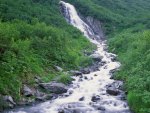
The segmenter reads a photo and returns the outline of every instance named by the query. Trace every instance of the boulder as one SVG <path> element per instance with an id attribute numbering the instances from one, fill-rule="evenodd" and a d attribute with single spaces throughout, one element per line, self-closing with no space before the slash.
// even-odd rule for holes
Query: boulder
<path id="1" fill-rule="evenodd" d="M 100 62 L 102 58 L 98 53 L 95 53 L 89 56 L 91 57 L 94 61 L 96 61 Z"/>
<path id="2" fill-rule="evenodd" d="M 16 104 L 11 96 L 7 95 L 3 97 L 4 101 L 10 102 L 11 104 L 16 105 Z"/>
<path id="3" fill-rule="evenodd" d="M 99 71 L 99 69 L 100 65 L 95 63 L 91 66 L 90 65 L 90 70 L 91 72 L 98 71 Z"/>
<path id="4" fill-rule="evenodd" d="M 24 85 L 23 88 L 23 95 L 27 97 L 33 96 L 34 94 L 34 93 L 28 86 Z"/>
<path id="5" fill-rule="evenodd" d="M 55 70 L 61 72 L 64 70 L 62 68 L 58 66 L 54 66 Z"/>
<path id="6" fill-rule="evenodd" d="M 14 108 L 14 107 L 16 104 L 11 96 L 8 95 L 4 96 L 3 97 L 2 102 L 3 100 L 3 105 L 8 108 Z"/>
<path id="7" fill-rule="evenodd" d="M 90 69 L 88 68 L 83 68 L 85 69 L 81 69 L 81 72 L 84 74 L 89 74 L 90 73 Z"/>
<path id="8" fill-rule="evenodd" d="M 100 100 L 100 96 L 98 95 L 94 96 L 93 96 L 91 100 L 91 101 L 96 102 L 99 100 Z"/>
<path id="9" fill-rule="evenodd" d="M 46 94 L 37 90 L 35 93 L 35 100 L 38 101 L 44 101 L 49 100 L 53 98 L 53 95 L 49 94 Z"/>
<path id="10" fill-rule="evenodd" d="M 75 76 L 79 76 L 83 74 L 79 71 L 75 70 L 71 70 L 70 73 Z"/>
<path id="11" fill-rule="evenodd" d="M 82 97 L 78 100 L 80 101 L 84 101 L 85 97 Z"/>
<path id="12" fill-rule="evenodd" d="M 38 96 L 34 99 L 37 101 L 44 101 L 52 99 L 54 97 L 50 94 L 43 94 L 45 95 Z"/>
<path id="13" fill-rule="evenodd" d="M 68 89 L 67 86 L 62 83 L 52 82 L 48 83 L 42 83 L 38 85 L 40 86 L 46 90 L 52 93 L 59 94 L 66 93 Z"/>
<path id="14" fill-rule="evenodd" d="M 83 79 L 88 80 L 88 77 L 86 76 L 83 77 L 85 78 Z"/>
<path id="15" fill-rule="evenodd" d="M 105 111 L 105 107 L 100 106 L 96 108 L 98 109 L 96 110 Z"/>
<path id="16" fill-rule="evenodd" d="M 118 89 L 112 87 L 108 87 L 110 88 L 107 88 L 106 92 L 111 95 L 116 96 L 121 93 L 120 92 Z"/>

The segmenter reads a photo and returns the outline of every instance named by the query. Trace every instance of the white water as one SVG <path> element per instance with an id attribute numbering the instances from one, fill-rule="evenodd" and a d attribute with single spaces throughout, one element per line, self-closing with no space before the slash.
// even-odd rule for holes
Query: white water
<path id="1" fill-rule="evenodd" d="M 73 81 L 73 85 L 72 86 L 65 95 L 69 94 L 69 92 L 74 92 L 67 97 L 63 96 L 62 96 L 52 101 L 44 102 L 46 103 L 39 104 L 33 107 L 19 109 L 19 110 L 12 112 L 8 112 L 11 113 L 58 113 L 58 109 L 65 109 L 63 108 L 70 109 L 80 109 L 79 111 L 73 112 L 64 112 L 67 113 L 130 113 L 126 102 L 123 101 L 116 96 L 112 96 L 106 93 L 106 86 L 114 82 L 114 80 L 110 79 L 111 75 L 110 71 L 116 69 L 120 68 L 120 63 L 118 62 L 113 62 L 112 60 L 112 56 L 116 56 L 115 55 L 106 51 L 106 45 L 104 41 L 102 42 L 97 42 L 97 41 L 90 38 L 90 36 L 94 34 L 92 30 L 83 20 L 81 20 L 77 13 L 75 9 L 71 4 L 61 1 L 60 3 L 65 9 L 65 17 L 68 22 L 80 30 L 89 40 L 97 45 L 97 49 L 96 53 L 97 53 L 104 58 L 101 60 L 107 63 L 103 66 L 98 68 L 101 71 L 91 72 L 93 73 L 83 75 L 83 79 L 83 81 L 80 81 L 81 77 L 74 77 L 75 81 Z M 101 100 L 96 103 L 92 102 L 91 99 L 93 95 L 99 95 Z M 104 111 L 96 110 L 92 105 L 103 106 L 106 110 Z M 79 101 L 80 97 L 84 97 L 84 101 Z M 89 79 L 84 79 L 84 77 L 86 77 Z M 99 76 L 95 76 L 95 74 L 97 75 Z"/>

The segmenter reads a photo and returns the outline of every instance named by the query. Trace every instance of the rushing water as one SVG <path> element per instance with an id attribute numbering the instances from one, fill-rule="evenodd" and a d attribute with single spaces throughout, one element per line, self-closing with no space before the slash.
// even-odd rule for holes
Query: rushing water
<path id="1" fill-rule="evenodd" d="M 96 71 L 89 74 L 84 74 L 82 78 L 78 76 L 74 77 L 75 81 L 73 81 L 72 87 L 69 89 L 67 93 L 62 96 L 61 96 L 54 100 L 45 102 L 31 107 L 21 108 L 18 109 L 13 111 L 9 111 L 9 113 L 61 113 L 130 113 L 128 106 L 126 102 L 126 101 L 121 100 L 120 97 L 121 95 L 116 96 L 112 96 L 106 93 L 106 86 L 116 81 L 111 79 L 110 80 L 111 75 L 111 71 L 119 68 L 121 63 L 117 62 L 113 62 L 112 60 L 112 56 L 116 56 L 115 55 L 106 51 L 106 46 L 105 41 L 99 42 L 98 42 L 92 38 L 92 39 L 89 37 L 94 35 L 94 34 L 91 28 L 82 20 L 81 20 L 76 11 L 73 5 L 61 1 L 60 4 L 63 9 L 63 14 L 67 21 L 71 24 L 79 29 L 91 42 L 96 44 L 97 45 L 97 49 L 96 53 L 101 55 L 102 57 L 102 61 L 106 63 L 103 66 L 99 67 L 99 71 Z M 95 96 L 97 100 L 93 102 L 92 100 L 93 96 Z M 65 95 L 70 95 L 66 97 Z"/>

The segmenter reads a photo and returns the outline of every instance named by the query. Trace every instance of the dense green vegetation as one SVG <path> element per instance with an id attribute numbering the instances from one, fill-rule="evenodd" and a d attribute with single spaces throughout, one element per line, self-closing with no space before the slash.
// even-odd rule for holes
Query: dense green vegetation
<path id="1" fill-rule="evenodd" d="M 134 29 L 128 29 L 124 31 L 123 31 L 119 34 L 118 34 L 113 38 L 110 41 L 110 46 L 113 51 L 118 54 L 119 58 L 119 59 L 122 63 L 122 67 L 120 71 L 116 74 L 116 78 L 118 79 L 122 79 L 124 80 L 126 85 L 126 89 L 128 90 L 128 98 L 129 104 L 133 110 L 137 112 L 138 113 L 149 113 L 150 111 L 150 66 L 150 30 L 148 30 L 140 32 L 134 32 Z"/>
<path id="2" fill-rule="evenodd" d="M 6 0 L 0 0 L 0 95 L 12 95 L 17 101 L 22 96 L 21 93 L 22 85 L 25 84 L 31 85 L 33 88 L 34 82 L 34 76 L 40 76 L 44 81 L 48 82 L 51 80 L 56 79 L 59 81 L 66 83 L 71 80 L 68 75 L 60 72 L 57 72 L 54 68 L 55 65 L 62 67 L 66 71 L 70 69 L 75 69 L 80 67 L 89 65 L 92 62 L 90 58 L 84 56 L 83 51 L 90 51 L 95 48 L 78 30 L 67 24 L 67 23 L 59 11 L 59 7 L 58 0 Z"/>
<path id="3" fill-rule="evenodd" d="M 85 16 L 90 16 L 94 17 L 102 22 L 104 29 L 109 41 L 109 47 L 110 50 L 118 55 L 118 59 L 122 64 L 120 71 L 116 73 L 115 77 L 120 80 L 120 79 L 125 81 L 125 88 L 128 92 L 127 98 L 130 106 L 133 111 L 137 113 L 150 113 L 150 20 L 150 12 L 149 14 L 150 8 L 150 1 L 148 0 L 67 0 L 65 1 L 70 2 L 76 6 L 81 14 Z"/>

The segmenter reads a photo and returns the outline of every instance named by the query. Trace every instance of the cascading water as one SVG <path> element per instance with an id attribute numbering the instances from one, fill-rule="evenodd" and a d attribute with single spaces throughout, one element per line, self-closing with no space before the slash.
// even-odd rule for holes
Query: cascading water
<path id="1" fill-rule="evenodd" d="M 106 62 L 105 63 L 104 65 L 99 67 L 99 71 L 96 71 L 89 74 L 84 74 L 81 79 L 81 77 L 77 76 L 78 77 L 72 77 L 76 80 L 74 81 L 73 82 L 72 87 L 69 89 L 67 93 L 62 96 L 61 96 L 54 100 L 46 102 L 36 105 L 33 107 L 22 108 L 12 111 L 8 112 L 11 113 L 130 113 L 128 106 L 126 102 L 120 99 L 122 95 L 122 94 L 115 96 L 109 95 L 106 90 L 108 85 L 113 83 L 116 81 L 111 79 L 110 80 L 111 75 L 111 71 L 114 70 L 118 69 L 120 67 L 120 63 L 118 62 L 113 62 L 112 60 L 112 56 L 116 56 L 115 55 L 106 51 L 106 45 L 104 41 L 100 42 L 98 42 L 92 38 L 91 37 L 95 36 L 94 33 L 90 27 L 82 20 L 80 18 L 77 13 L 75 9 L 71 4 L 61 1 L 60 4 L 63 9 L 63 14 L 67 21 L 72 25 L 79 29 L 91 42 L 96 44 L 97 46 L 97 50 L 95 53 L 100 55 L 102 58 L 102 62 Z M 70 95 L 66 97 L 65 95 Z"/>

